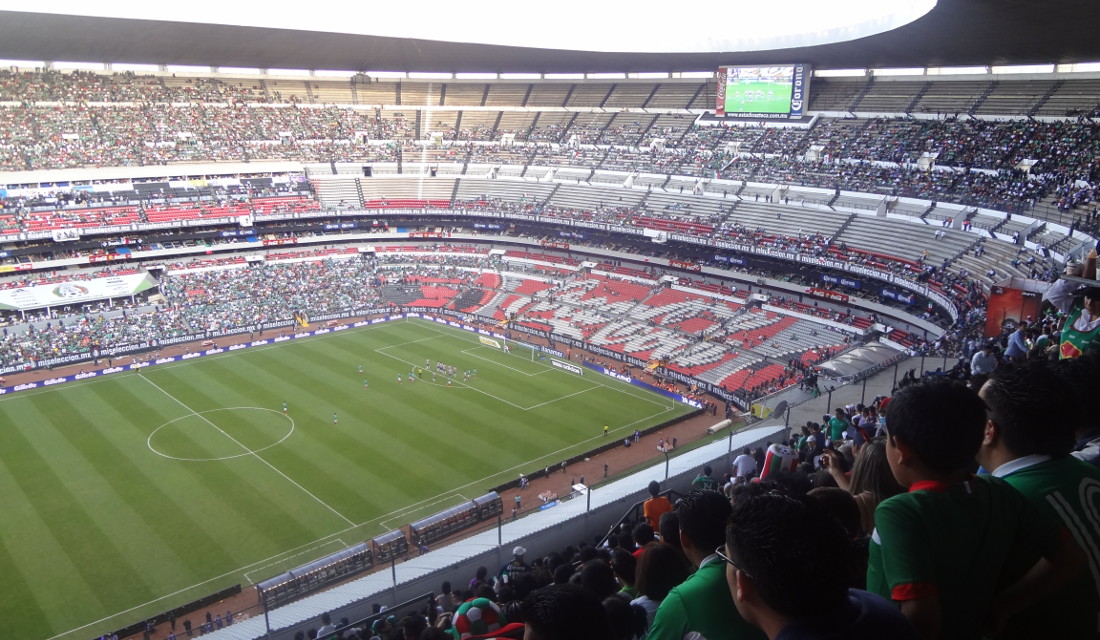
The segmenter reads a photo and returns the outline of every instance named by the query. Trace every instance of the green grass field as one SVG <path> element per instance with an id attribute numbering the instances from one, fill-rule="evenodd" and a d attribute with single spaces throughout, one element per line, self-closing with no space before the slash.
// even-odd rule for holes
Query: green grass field
<path id="1" fill-rule="evenodd" d="M 763 82 L 741 82 L 728 85 L 726 89 L 725 108 L 725 113 L 789 113 L 792 90 L 791 84 Z"/>
<path id="2" fill-rule="evenodd" d="M 0 398 L 0 575 L 4 575 L 0 611 L 5 637 L 87 639 L 241 582 L 245 586 L 474 497 L 518 475 L 603 443 L 602 426 L 609 423 L 614 438 L 688 412 L 690 408 L 592 372 L 580 377 L 532 360 L 530 351 L 518 347 L 509 354 L 480 344 L 474 334 L 428 322 L 402 321 L 155 367 Z M 427 358 L 480 373 L 465 385 L 460 375 L 450 388 L 442 381 L 395 382 Z"/>

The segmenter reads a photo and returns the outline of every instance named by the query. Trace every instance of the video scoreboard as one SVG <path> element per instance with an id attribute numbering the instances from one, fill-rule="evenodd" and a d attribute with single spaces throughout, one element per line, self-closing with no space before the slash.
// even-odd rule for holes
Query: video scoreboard
<path id="1" fill-rule="evenodd" d="M 719 66 L 716 96 L 716 112 L 719 117 L 754 119 L 802 119 L 809 94 L 810 64 L 791 64 L 787 65 L 753 66 Z"/>

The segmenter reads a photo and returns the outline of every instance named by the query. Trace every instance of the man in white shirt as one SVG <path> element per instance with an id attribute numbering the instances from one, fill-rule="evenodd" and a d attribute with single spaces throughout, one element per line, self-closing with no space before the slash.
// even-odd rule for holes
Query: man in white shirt
<path id="1" fill-rule="evenodd" d="M 980 351 L 976 352 L 972 357 L 971 362 L 971 388 L 979 390 L 992 373 L 996 370 L 998 361 L 993 352 L 993 346 L 990 344 L 985 344 Z"/>
<path id="2" fill-rule="evenodd" d="M 750 478 L 756 474 L 756 461 L 750 453 L 749 449 L 745 448 L 742 454 L 733 460 L 733 465 L 735 472 L 735 476 L 739 482 L 748 482 Z"/>

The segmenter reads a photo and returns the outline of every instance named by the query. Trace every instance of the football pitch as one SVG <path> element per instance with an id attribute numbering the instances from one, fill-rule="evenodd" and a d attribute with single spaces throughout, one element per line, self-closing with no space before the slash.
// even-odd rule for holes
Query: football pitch
<path id="1" fill-rule="evenodd" d="M 508 352 L 481 344 L 473 333 L 425 321 L 406 320 L 222 354 L 0 397 L 0 575 L 4 576 L 0 612 L 6 638 L 85 640 L 239 583 L 244 587 L 475 497 L 504 482 L 604 443 L 604 423 L 614 439 L 690 412 L 692 408 L 591 371 L 582 376 L 555 368 L 520 346 Z M 457 367 L 459 373 L 449 386 L 442 375 L 432 381 L 436 360 Z M 410 383 L 408 373 L 430 361 L 421 378 Z M 463 382 L 463 370 L 476 368 L 477 376 Z"/>
<path id="2" fill-rule="evenodd" d="M 726 113 L 789 113 L 792 93 L 792 87 L 790 83 L 754 82 L 739 82 L 730 84 L 726 87 L 725 109 Z"/>

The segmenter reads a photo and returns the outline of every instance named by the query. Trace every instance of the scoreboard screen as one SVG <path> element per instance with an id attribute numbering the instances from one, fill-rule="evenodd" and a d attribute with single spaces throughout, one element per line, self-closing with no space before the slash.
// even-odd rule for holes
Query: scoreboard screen
<path id="1" fill-rule="evenodd" d="M 734 118 L 761 119 L 788 119 L 801 118 L 808 95 L 810 68 L 807 64 L 756 66 L 725 66 L 719 68 L 716 107 L 717 115 Z"/>

